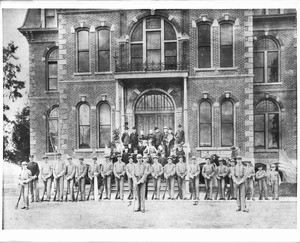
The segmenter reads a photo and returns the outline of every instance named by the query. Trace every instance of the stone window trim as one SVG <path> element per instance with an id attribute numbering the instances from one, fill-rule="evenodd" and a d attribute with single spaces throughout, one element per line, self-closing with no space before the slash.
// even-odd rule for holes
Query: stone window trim
<path id="1" fill-rule="evenodd" d="M 112 33 L 111 26 L 100 26 L 95 29 L 96 35 L 96 41 L 95 39 L 96 47 L 97 52 L 96 50 L 95 66 L 96 66 L 95 70 L 98 70 L 94 73 L 98 75 L 101 74 L 108 74 L 112 73 L 112 53 Z M 110 40 L 109 47 L 109 57 L 110 55 L 109 62 L 109 70 L 107 71 L 100 71 L 99 68 L 99 44 L 98 40 L 99 36 L 99 31 L 101 31 L 102 30 L 108 30 L 110 34 L 109 36 Z"/>
<path id="2" fill-rule="evenodd" d="M 91 49 L 90 45 L 91 43 L 90 39 L 91 37 L 90 32 L 88 27 L 80 27 L 75 29 L 75 48 L 76 54 L 75 52 L 76 60 L 76 65 L 74 75 L 91 75 L 91 53 L 90 49 Z M 89 68 L 88 72 L 80 72 L 79 69 L 79 53 L 80 51 L 84 52 L 88 52 L 89 53 L 88 56 L 89 62 L 88 60 Z M 88 48 L 84 50 L 79 50 L 78 41 L 78 35 L 80 31 L 87 31 L 88 35 Z"/>
<path id="3" fill-rule="evenodd" d="M 77 114 L 76 116 L 77 120 L 76 133 L 76 146 L 77 150 L 81 150 L 82 151 L 91 149 L 92 141 L 91 130 L 92 124 L 91 126 L 91 121 L 92 115 L 91 108 L 90 104 L 86 101 L 80 101 L 76 106 L 76 110 Z M 88 116 L 89 125 L 81 125 L 84 126 L 89 126 L 89 135 L 90 137 L 88 142 L 89 142 L 88 146 L 90 147 L 86 148 L 80 148 L 80 127 L 81 129 L 80 120 L 80 107 L 83 105 L 87 105 L 89 108 L 89 118 Z"/>
<path id="4" fill-rule="evenodd" d="M 196 39 L 197 45 L 197 59 L 196 57 L 197 63 L 195 68 L 195 71 L 212 71 L 216 69 L 213 66 L 213 48 L 214 50 L 213 41 L 213 30 L 212 26 L 213 24 L 213 20 L 205 18 L 205 22 L 203 19 L 203 16 L 201 20 L 196 20 L 196 27 L 197 25 L 196 31 L 197 41 Z M 209 25 L 210 27 L 210 67 L 203 68 L 199 67 L 199 57 L 198 59 L 199 51 L 199 46 L 198 39 L 199 35 L 198 30 L 199 32 L 199 26 L 201 26 L 202 25 Z"/>
<path id="5" fill-rule="evenodd" d="M 100 146 L 100 125 L 101 127 L 100 120 L 100 111 L 101 105 L 105 104 L 109 106 L 110 110 L 110 141 L 112 141 L 112 125 L 113 111 L 112 106 L 106 99 L 107 96 L 105 95 L 103 95 L 103 100 L 99 101 L 96 107 L 96 125 L 97 123 L 96 129 L 97 149 L 102 150 L 100 149 L 104 149 L 104 148 Z M 105 125 L 108 126 L 108 124 Z M 107 145 L 108 147 L 108 144 Z"/>
<path id="6" fill-rule="evenodd" d="M 214 104 L 212 99 L 210 98 L 208 98 L 208 93 L 204 93 L 204 97 L 198 102 L 197 117 L 198 136 L 198 147 L 201 148 L 210 148 L 214 147 L 214 124 L 215 126 L 214 119 Z M 205 102 L 207 102 L 210 104 L 211 120 L 210 122 L 211 126 L 211 144 L 208 146 L 201 146 L 200 143 L 200 123 L 200 115 L 201 117 L 200 110 L 201 104 Z"/>

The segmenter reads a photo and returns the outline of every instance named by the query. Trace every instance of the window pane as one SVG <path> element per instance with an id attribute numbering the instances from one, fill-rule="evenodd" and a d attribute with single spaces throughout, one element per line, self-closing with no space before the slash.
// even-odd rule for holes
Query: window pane
<path id="1" fill-rule="evenodd" d="M 212 146 L 211 137 L 212 137 L 211 134 L 211 124 L 200 124 L 200 146 Z"/>
<path id="2" fill-rule="evenodd" d="M 59 116 L 59 108 L 54 108 L 56 109 L 53 109 L 50 113 L 49 117 L 54 118 L 58 118 Z"/>
<path id="3" fill-rule="evenodd" d="M 258 148 L 265 148 L 265 139 L 264 132 L 255 132 L 255 147 Z"/>
<path id="4" fill-rule="evenodd" d="M 147 19 L 146 22 L 146 28 L 149 29 L 160 29 L 161 27 L 161 19 L 155 18 L 150 18 L 152 19 Z"/>
<path id="5" fill-rule="evenodd" d="M 267 102 L 267 111 L 269 112 L 278 111 L 278 106 L 271 101 L 269 100 L 265 102 Z"/>
<path id="6" fill-rule="evenodd" d="M 269 9 L 269 15 L 276 15 L 280 13 L 280 9 Z"/>
<path id="7" fill-rule="evenodd" d="M 89 109 L 90 109 L 88 105 L 86 104 L 82 104 L 79 109 L 79 125 L 90 125 L 89 120 Z"/>
<path id="8" fill-rule="evenodd" d="M 233 144 L 233 124 L 223 124 L 221 125 L 222 141 L 222 146 L 232 146 Z"/>
<path id="9" fill-rule="evenodd" d="M 159 50 L 150 50 L 152 51 L 147 51 L 147 62 L 148 64 L 153 63 L 159 63 L 161 60 L 161 51 Z"/>
<path id="10" fill-rule="evenodd" d="M 79 52 L 78 55 L 78 71 L 81 72 L 89 72 L 89 52 Z"/>
<path id="11" fill-rule="evenodd" d="M 131 56 L 134 57 L 143 57 L 143 49 L 142 44 L 132 44 L 131 47 Z"/>
<path id="12" fill-rule="evenodd" d="M 264 82 L 264 68 L 254 68 L 254 82 L 256 83 L 260 83 Z"/>
<path id="13" fill-rule="evenodd" d="M 143 69 L 143 59 L 141 58 L 131 58 L 131 70 L 134 71 L 142 71 Z"/>
<path id="14" fill-rule="evenodd" d="M 255 128 L 254 127 L 255 131 L 260 131 L 258 132 L 265 131 L 265 117 L 262 113 L 262 115 L 255 115 L 255 120 L 254 124 Z"/>
<path id="15" fill-rule="evenodd" d="M 267 111 L 266 101 L 263 101 L 259 103 L 256 108 L 256 112 L 262 112 Z"/>
<path id="16" fill-rule="evenodd" d="M 211 66 L 211 51 L 210 47 L 199 47 L 198 50 L 198 67 L 201 68 L 210 68 Z"/>
<path id="17" fill-rule="evenodd" d="M 45 16 L 47 17 L 51 16 L 55 16 L 55 10 L 53 9 L 45 9 Z"/>
<path id="18" fill-rule="evenodd" d="M 111 127 L 109 126 L 100 126 L 99 129 L 99 147 L 102 148 L 103 148 L 108 145 L 108 144 L 111 140 Z"/>
<path id="19" fill-rule="evenodd" d="M 57 63 L 50 63 L 48 64 L 49 66 L 49 77 L 57 77 L 58 72 L 57 67 Z"/>
<path id="20" fill-rule="evenodd" d="M 98 46 L 99 50 L 110 50 L 110 31 L 106 29 L 102 30 L 101 29 L 98 33 Z"/>
<path id="21" fill-rule="evenodd" d="M 165 56 L 177 56 L 177 43 L 165 43 Z"/>
<path id="22" fill-rule="evenodd" d="M 99 116 L 100 125 L 110 125 L 111 123 L 111 117 L 110 106 L 108 104 L 104 103 L 100 105 L 100 109 L 99 113 L 100 117 Z"/>
<path id="23" fill-rule="evenodd" d="M 98 71 L 102 72 L 106 71 L 110 71 L 110 51 L 99 51 L 98 56 L 99 60 L 98 58 Z"/>
<path id="24" fill-rule="evenodd" d="M 222 104 L 222 108 L 221 106 L 222 111 L 222 115 L 221 119 L 222 123 L 233 123 L 233 104 L 229 101 L 224 101 Z"/>
<path id="25" fill-rule="evenodd" d="M 161 47 L 161 38 L 160 33 L 161 35 L 160 31 L 157 31 L 153 32 L 147 32 L 147 50 L 154 49 L 160 49 Z"/>
<path id="26" fill-rule="evenodd" d="M 46 17 L 45 20 L 45 26 L 46 28 L 50 28 L 57 27 L 56 24 L 55 17 Z"/>
<path id="27" fill-rule="evenodd" d="M 254 55 L 254 67 L 264 67 L 264 53 L 262 52 L 255 52 Z"/>
<path id="28" fill-rule="evenodd" d="M 211 38 L 210 33 L 211 33 L 210 29 L 210 25 L 206 24 L 201 24 L 203 25 L 198 25 L 198 46 L 210 46 L 211 40 Z"/>
<path id="29" fill-rule="evenodd" d="M 58 89 L 58 85 L 57 78 L 49 78 L 49 88 L 48 86 L 49 90 L 57 90 Z"/>
<path id="30" fill-rule="evenodd" d="M 90 148 L 90 126 L 80 126 L 79 133 L 80 133 L 79 136 L 79 148 Z"/>
<path id="31" fill-rule="evenodd" d="M 176 70 L 177 68 L 177 57 L 165 57 L 165 70 Z"/>
<path id="32" fill-rule="evenodd" d="M 136 27 L 133 32 L 131 37 L 131 41 L 142 41 L 143 39 L 143 22 L 140 22 Z"/>
<path id="33" fill-rule="evenodd" d="M 207 101 L 203 101 L 202 103 L 201 101 L 200 108 L 200 123 L 211 123 L 211 104 L 208 102 Z"/>
<path id="34" fill-rule="evenodd" d="M 269 114 L 268 117 L 268 148 L 273 149 L 277 149 L 279 146 L 279 114 Z"/>
<path id="35" fill-rule="evenodd" d="M 176 40 L 176 34 L 172 26 L 166 21 L 164 21 L 164 40 Z"/>
<path id="36" fill-rule="evenodd" d="M 268 78 L 267 82 L 269 83 L 278 82 L 278 67 L 270 67 L 272 68 L 268 68 L 268 75 L 267 73 L 268 77 L 266 78 Z"/>
<path id="37" fill-rule="evenodd" d="M 88 44 L 88 31 L 79 31 L 78 34 L 78 49 L 81 50 L 85 50 L 89 49 L 88 46 L 89 42 Z"/>
<path id="38" fill-rule="evenodd" d="M 58 60 L 58 56 L 59 58 L 58 53 L 58 49 L 56 49 L 52 51 L 49 55 L 48 60 Z"/>
<path id="39" fill-rule="evenodd" d="M 220 55 L 220 66 L 223 67 L 232 67 L 233 65 L 233 50 L 232 46 L 221 46 L 220 51 L 221 52 Z"/>
<path id="40" fill-rule="evenodd" d="M 277 50 L 276 52 L 272 52 L 271 51 L 267 52 L 267 63 L 268 67 L 277 67 L 278 65 L 278 54 Z"/>
<path id="41" fill-rule="evenodd" d="M 222 24 L 221 27 L 221 45 L 232 45 L 233 43 L 233 31 L 232 24 Z"/>

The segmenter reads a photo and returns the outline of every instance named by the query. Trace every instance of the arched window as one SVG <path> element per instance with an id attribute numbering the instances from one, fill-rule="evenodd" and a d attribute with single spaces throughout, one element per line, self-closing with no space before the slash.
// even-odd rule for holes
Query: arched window
<path id="1" fill-rule="evenodd" d="M 212 107 L 210 102 L 208 101 L 203 101 L 200 103 L 199 112 L 199 146 L 202 147 L 211 147 L 212 145 Z"/>
<path id="2" fill-rule="evenodd" d="M 220 67 L 233 67 L 233 24 L 229 22 L 222 22 L 220 25 Z"/>
<path id="3" fill-rule="evenodd" d="M 102 103 L 98 106 L 98 110 L 99 132 L 99 147 L 102 148 L 103 148 L 108 145 L 108 144 L 111 140 L 111 109 L 109 104 L 107 103 Z"/>
<path id="4" fill-rule="evenodd" d="M 201 68 L 210 68 L 211 66 L 211 25 L 207 23 L 203 22 L 205 23 L 198 24 L 198 67 Z"/>
<path id="5" fill-rule="evenodd" d="M 221 104 L 221 146 L 224 147 L 233 146 L 234 144 L 234 108 L 233 104 L 231 100 L 224 100 Z"/>
<path id="6" fill-rule="evenodd" d="M 144 19 L 137 24 L 133 30 L 131 34 L 131 69 L 137 71 L 150 70 L 173 70 L 177 69 L 177 38 L 176 33 L 174 29 L 170 23 L 165 20 L 161 18 L 155 17 L 149 17 Z"/>
<path id="7" fill-rule="evenodd" d="M 257 83 L 275 83 L 279 81 L 279 64 L 278 60 L 279 56 L 279 49 L 277 43 L 273 40 L 271 38 L 265 37 L 257 42 L 254 47 L 254 82 Z"/>
<path id="8" fill-rule="evenodd" d="M 53 152 L 57 152 L 58 150 L 58 125 L 59 113 L 59 109 L 60 108 L 56 107 L 54 108 L 48 112 L 47 119 L 47 137 L 46 142 L 47 146 L 46 151 L 50 153 Z"/>
<path id="9" fill-rule="evenodd" d="M 279 110 L 278 105 L 274 102 L 270 100 L 263 100 L 256 106 L 255 113 L 254 128 L 255 134 L 255 148 L 270 149 L 279 149 Z"/>
<path id="10" fill-rule="evenodd" d="M 80 72 L 89 72 L 89 31 L 86 29 L 79 29 L 81 30 L 77 31 L 77 71 Z"/>
<path id="11" fill-rule="evenodd" d="M 90 148 L 90 108 L 88 104 L 89 103 L 82 103 L 78 108 L 78 122 L 79 126 L 78 131 L 79 136 L 78 139 L 78 147 L 81 148 Z"/>
<path id="12" fill-rule="evenodd" d="M 52 90 L 57 90 L 58 88 L 58 48 L 55 48 L 48 53 L 47 58 L 47 69 L 46 67 L 47 73 L 47 80 L 46 89 L 51 91 Z"/>
<path id="13" fill-rule="evenodd" d="M 98 71 L 101 72 L 110 71 L 110 30 L 108 29 L 101 29 L 99 30 L 98 31 Z"/>

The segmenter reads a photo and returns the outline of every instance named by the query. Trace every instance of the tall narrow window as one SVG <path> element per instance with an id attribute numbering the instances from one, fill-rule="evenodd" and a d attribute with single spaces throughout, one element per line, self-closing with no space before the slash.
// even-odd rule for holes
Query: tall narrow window
<path id="1" fill-rule="evenodd" d="M 47 137 L 46 141 L 47 147 L 47 152 L 51 153 L 52 152 L 57 152 L 58 150 L 58 123 L 59 113 L 59 109 L 60 108 L 56 107 L 49 112 L 47 118 Z"/>
<path id="2" fill-rule="evenodd" d="M 254 129 L 255 133 L 255 148 L 260 149 L 279 149 L 279 110 L 277 104 L 270 100 L 264 100 L 257 105 L 255 111 Z"/>
<path id="3" fill-rule="evenodd" d="M 79 143 L 79 148 L 90 148 L 90 108 L 88 104 L 86 103 L 82 103 L 79 107 L 78 111 L 79 131 L 79 139 L 78 137 Z"/>
<path id="4" fill-rule="evenodd" d="M 49 90 L 57 90 L 58 88 L 58 63 L 57 65 L 58 59 L 58 50 L 57 48 L 53 50 L 47 55 L 47 85 L 46 89 Z"/>
<path id="5" fill-rule="evenodd" d="M 98 111 L 99 117 L 99 147 L 102 148 L 103 148 L 108 145 L 108 144 L 111 140 L 111 110 L 109 104 L 105 103 L 101 103 L 99 107 L 99 113 Z"/>
<path id="6" fill-rule="evenodd" d="M 279 50 L 278 46 L 276 42 L 269 38 L 263 38 L 256 43 L 254 47 L 254 82 L 257 83 L 275 83 L 279 81 L 278 74 L 279 70 L 278 63 Z"/>
<path id="7" fill-rule="evenodd" d="M 56 12 L 55 9 L 45 9 L 45 27 L 48 28 L 56 28 L 57 26 Z"/>
<path id="8" fill-rule="evenodd" d="M 221 145 L 222 147 L 233 146 L 234 144 L 234 109 L 232 101 L 228 100 L 226 100 L 222 102 L 221 107 Z"/>
<path id="9" fill-rule="evenodd" d="M 208 24 L 199 24 L 198 27 L 198 67 L 201 68 L 210 68 L 211 66 L 211 26 Z"/>
<path id="10" fill-rule="evenodd" d="M 200 104 L 200 108 L 199 115 L 200 115 L 199 120 L 199 143 L 200 147 L 211 147 L 212 145 L 212 107 L 210 102 L 206 101 L 202 101 Z"/>
<path id="11" fill-rule="evenodd" d="M 79 30 L 77 33 L 77 66 L 78 72 L 89 72 L 89 34 L 88 30 Z"/>
<path id="12" fill-rule="evenodd" d="M 221 23 L 220 26 L 220 67 L 233 67 L 233 25 L 230 23 Z"/>
<path id="13" fill-rule="evenodd" d="M 110 71 L 110 30 L 108 29 L 102 29 L 98 31 L 98 71 L 101 72 Z"/>

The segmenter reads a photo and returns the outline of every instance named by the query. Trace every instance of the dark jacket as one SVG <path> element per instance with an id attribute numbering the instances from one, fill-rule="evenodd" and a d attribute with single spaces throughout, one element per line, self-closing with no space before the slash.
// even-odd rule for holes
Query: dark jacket
<path id="1" fill-rule="evenodd" d="M 160 145 L 162 142 L 163 138 L 163 134 L 159 131 L 154 134 L 155 138 L 155 145 L 156 147 Z"/>
<path id="2" fill-rule="evenodd" d="M 176 144 L 185 143 L 185 135 L 183 130 L 179 131 L 177 131 L 175 135 L 175 140 Z"/>
<path id="3" fill-rule="evenodd" d="M 138 134 L 136 133 L 131 133 L 130 136 L 130 142 L 133 148 L 136 148 L 138 145 Z"/>
<path id="4" fill-rule="evenodd" d="M 36 176 L 35 175 L 37 176 L 36 180 L 38 177 L 40 172 L 38 164 L 35 162 L 29 162 L 27 166 L 27 169 L 31 171 L 32 176 Z"/>
<path id="5" fill-rule="evenodd" d="M 124 145 L 128 145 L 130 142 L 130 137 L 128 133 L 129 132 L 124 132 L 122 135 L 121 140 Z"/>

